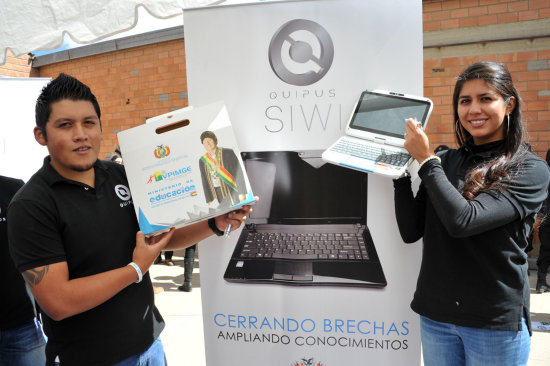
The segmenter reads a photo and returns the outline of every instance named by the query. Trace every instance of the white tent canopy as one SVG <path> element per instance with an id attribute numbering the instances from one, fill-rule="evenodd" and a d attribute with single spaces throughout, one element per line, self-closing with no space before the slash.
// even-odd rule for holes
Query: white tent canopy
<path id="1" fill-rule="evenodd" d="M 84 0 L 0 0 L 0 66 L 5 62 L 8 48 L 16 56 L 36 51 L 56 49 L 62 45 L 64 34 L 68 34 L 74 41 L 83 44 L 92 43 L 113 35 L 133 28 L 137 22 L 138 7 L 142 6 L 153 16 L 159 18 L 169 18 L 182 15 L 182 9 L 224 3 L 224 0 Z"/>

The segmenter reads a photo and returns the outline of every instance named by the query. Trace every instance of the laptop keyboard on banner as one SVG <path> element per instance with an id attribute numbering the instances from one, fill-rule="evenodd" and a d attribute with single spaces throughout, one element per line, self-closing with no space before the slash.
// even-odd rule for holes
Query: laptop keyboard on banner
<path id="1" fill-rule="evenodd" d="M 406 164 L 411 157 L 411 155 L 400 151 L 387 149 L 374 146 L 366 145 L 354 142 L 353 141 L 341 140 L 333 147 L 330 149 L 333 151 L 366 159 L 373 160 L 378 162 L 401 167 Z"/>
<path id="2" fill-rule="evenodd" d="M 250 232 L 248 235 L 240 255 L 241 258 L 264 258 L 302 260 L 362 260 L 369 259 L 362 234 L 322 233 L 266 233 Z"/>

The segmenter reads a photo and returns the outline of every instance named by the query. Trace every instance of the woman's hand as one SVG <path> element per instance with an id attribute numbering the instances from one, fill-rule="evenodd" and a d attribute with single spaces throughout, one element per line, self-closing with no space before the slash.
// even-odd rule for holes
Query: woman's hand
<path id="1" fill-rule="evenodd" d="M 406 122 L 406 126 L 405 141 L 404 146 L 414 159 L 418 161 L 419 163 L 423 161 L 427 158 L 434 155 L 430 148 L 430 143 L 428 138 L 425 132 L 422 127 L 415 118 L 409 118 Z"/>

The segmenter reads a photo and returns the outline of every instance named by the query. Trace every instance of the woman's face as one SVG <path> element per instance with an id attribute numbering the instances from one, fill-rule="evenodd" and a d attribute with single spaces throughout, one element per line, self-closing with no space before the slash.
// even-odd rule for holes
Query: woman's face
<path id="1" fill-rule="evenodd" d="M 504 139 L 504 121 L 506 117 L 513 109 L 516 102 L 514 96 L 506 103 L 501 95 L 487 84 L 483 79 L 474 79 L 465 82 L 462 87 L 459 94 L 457 110 L 461 125 L 472 135 L 474 143 L 478 145 L 500 140 Z"/>

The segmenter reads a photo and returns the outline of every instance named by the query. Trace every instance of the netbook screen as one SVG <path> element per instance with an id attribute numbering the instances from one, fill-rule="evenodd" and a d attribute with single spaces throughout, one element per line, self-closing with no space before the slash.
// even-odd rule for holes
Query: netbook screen
<path id="1" fill-rule="evenodd" d="M 254 223 L 285 224 L 345 224 L 366 223 L 367 185 L 368 174 L 330 164 L 324 164 L 319 156 L 313 163 L 323 165 L 317 169 L 309 163 L 307 159 L 302 159 L 302 153 L 290 151 L 272 151 L 268 152 L 243 152 L 242 155 L 253 193 L 261 198 L 255 206 L 248 222 Z"/>
<path id="2" fill-rule="evenodd" d="M 350 126 L 352 128 L 361 130 L 404 139 L 405 127 L 404 119 L 416 117 L 418 121 L 424 121 L 429 111 L 430 104 L 426 101 L 411 99 L 389 95 L 367 92 L 363 92 L 354 112 Z"/>

